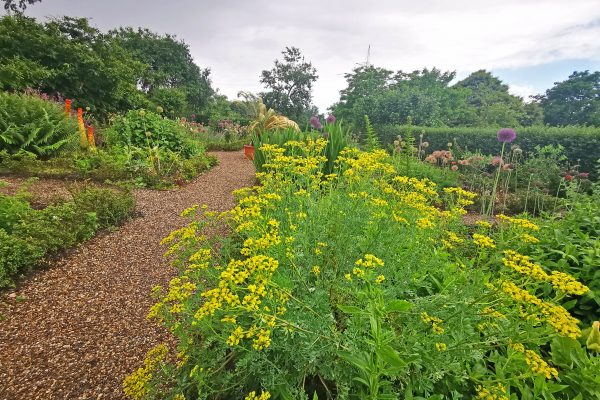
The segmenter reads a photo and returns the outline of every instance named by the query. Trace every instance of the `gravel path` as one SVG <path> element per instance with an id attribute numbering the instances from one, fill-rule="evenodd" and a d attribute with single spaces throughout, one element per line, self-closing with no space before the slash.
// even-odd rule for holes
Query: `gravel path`
<path id="1" fill-rule="evenodd" d="M 0 313 L 5 319 L 0 322 L 0 399 L 13 400 L 46 399 L 123 399 L 121 384 L 124 377 L 140 365 L 148 349 L 161 342 L 173 340 L 165 330 L 144 318 L 153 302 L 148 293 L 155 284 L 166 284 L 174 272 L 162 255 L 165 250 L 157 244 L 172 230 L 182 226 L 185 221 L 177 216 L 184 209 L 194 204 L 207 204 L 212 210 L 223 211 L 234 206 L 232 190 L 253 184 L 254 169 L 241 152 L 229 153 L 214 153 L 220 159 L 220 164 L 178 191 L 160 191 L 142 190 L 136 191 L 137 209 L 143 216 L 130 221 L 115 231 L 97 237 L 87 242 L 71 254 L 55 262 L 51 268 L 38 272 L 22 284 L 17 292 L 10 295 L 0 307 Z"/>

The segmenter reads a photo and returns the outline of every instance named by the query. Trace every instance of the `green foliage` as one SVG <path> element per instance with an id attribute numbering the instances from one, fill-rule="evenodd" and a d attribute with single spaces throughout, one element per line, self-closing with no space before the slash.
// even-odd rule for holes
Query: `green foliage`
<path id="1" fill-rule="evenodd" d="M 201 152 L 202 148 L 199 143 L 191 139 L 183 126 L 172 120 L 166 119 L 153 112 L 147 111 L 143 110 L 132 110 L 123 116 L 117 118 L 112 126 L 105 134 L 109 145 L 118 145 L 129 146 L 152 149 L 157 148 L 169 150 L 180 153 L 184 157 L 189 157 Z"/>
<path id="2" fill-rule="evenodd" d="M 355 128 L 362 126 L 362 117 L 367 113 L 375 126 L 390 124 L 407 124 L 410 117 L 415 125 L 436 126 L 511 126 L 530 125 L 542 122 L 542 110 L 536 103 L 525 104 L 521 98 L 509 94 L 507 85 L 486 71 L 478 71 L 454 85 L 449 85 L 455 76 L 455 72 L 443 72 L 435 68 L 419 70 L 408 73 L 401 71 L 397 73 L 370 65 L 356 67 L 352 73 L 345 75 L 348 85 L 341 93 L 341 100 L 332 107 L 335 114 L 352 123 Z"/>
<path id="3" fill-rule="evenodd" d="M 170 362 L 165 346 L 151 350 L 143 366 L 123 382 L 126 395 L 143 400 L 180 397 L 192 399 L 256 399 L 261 391 L 276 399 L 441 399 L 506 398 L 564 400 L 597 396 L 598 357 L 576 344 L 560 343 L 561 337 L 578 338 L 582 329 L 561 305 L 586 290 L 570 276 L 551 282 L 546 267 L 524 263 L 514 268 L 508 260 L 513 254 L 521 261 L 536 251 L 534 243 L 526 241 L 537 227 L 527 220 L 505 218 L 497 229 L 486 223 L 471 227 L 463 224 L 463 216 L 474 195 L 456 187 L 439 190 L 433 183 L 399 175 L 389 155 L 380 150 L 368 153 L 346 148 L 338 159 L 335 177 L 322 179 L 324 142 L 307 139 L 304 145 L 288 141 L 283 148 L 263 145 L 266 161 L 258 177 L 261 185 L 238 192 L 239 204 L 224 216 L 195 206 L 183 212 L 190 222 L 164 239 L 180 273 L 167 286 L 152 289 L 157 302 L 148 315 L 158 320 L 178 337 L 178 364 Z M 230 238 L 208 238 L 202 233 L 212 231 L 225 220 L 232 224 Z"/>
<path id="4" fill-rule="evenodd" d="M 396 158 L 393 162 L 399 173 L 403 175 L 410 176 L 420 179 L 427 179 L 435 183 L 439 188 L 453 187 L 460 186 L 461 182 L 461 178 L 459 172 L 451 170 L 447 168 L 442 168 L 423 162 L 415 162 L 408 164 L 401 158 Z"/>
<path id="5" fill-rule="evenodd" d="M 570 211 L 563 216 L 541 221 L 540 243 L 537 248 L 536 257 L 543 265 L 551 269 L 569 273 L 577 277 L 591 289 L 590 293 L 571 304 L 573 313 L 584 322 L 589 323 L 600 319 L 600 271 L 598 267 L 600 263 L 600 192 L 596 192 L 593 196 L 577 195 L 573 199 L 566 200 L 570 203 Z"/>
<path id="6" fill-rule="evenodd" d="M 325 165 L 324 172 L 325 175 L 331 174 L 335 172 L 336 161 L 344 149 L 350 146 L 350 129 L 345 126 L 340 120 L 333 123 L 326 123 L 324 127 L 324 135 L 327 140 L 327 145 L 324 154 L 327 160 Z"/>
<path id="7" fill-rule="evenodd" d="M 283 115 L 298 122 L 303 122 L 309 118 L 311 113 L 312 92 L 312 87 L 317 78 L 316 70 L 310 62 L 305 61 L 299 49 L 295 47 L 287 47 L 282 53 L 284 61 L 276 60 L 275 65 L 272 70 L 263 70 L 260 81 L 270 91 L 260 94 L 267 108 L 271 108 Z"/>
<path id="8" fill-rule="evenodd" d="M 517 138 L 514 143 L 519 145 L 524 152 L 533 152 L 537 146 L 543 147 L 549 145 L 563 145 L 564 153 L 571 163 L 579 165 L 579 170 L 585 172 L 593 172 L 596 161 L 600 158 L 600 130 L 596 128 L 574 127 L 558 127 L 532 126 L 517 129 Z M 452 127 L 436 127 L 414 126 L 415 131 L 424 133 L 424 140 L 429 142 L 429 150 L 445 149 L 448 143 L 456 143 L 463 148 L 472 151 L 479 151 L 483 154 L 490 155 L 498 155 L 501 147 L 496 136 L 498 129 L 493 127 L 482 128 Z M 376 126 L 380 138 L 383 143 L 392 143 L 398 135 L 403 135 L 408 128 L 407 126 L 393 125 Z"/>
<path id="9" fill-rule="evenodd" d="M 193 61 L 186 44 L 169 35 L 162 36 L 143 29 L 122 28 L 106 34 L 91 26 L 86 18 L 65 17 L 38 24 L 35 19 L 21 16 L 5 16 L 0 19 L 0 88 L 4 90 L 21 91 L 27 88 L 33 88 L 53 96 L 58 94 L 74 100 L 73 107 L 90 107 L 95 115 L 104 121 L 108 120 L 109 114 L 142 107 L 151 108 L 162 106 L 168 116 L 178 116 L 204 112 L 214 92 L 211 86 L 208 69 L 200 69 Z"/>
<path id="10" fill-rule="evenodd" d="M 25 89 L 24 84 L 51 95 L 60 94 L 68 98 L 74 99 L 73 107 L 91 107 L 95 114 L 104 117 L 109 113 L 143 105 L 145 96 L 136 86 L 138 77 L 144 69 L 144 64 L 134 59 L 130 53 L 95 28 L 91 27 L 87 19 L 66 17 L 38 24 L 34 19 L 20 16 L 14 17 L 7 16 L 0 19 L 0 64 L 18 62 L 11 70 L 20 65 L 27 64 L 35 67 L 31 76 L 25 75 L 25 79 L 11 80 L 15 74 L 0 74 L 0 87 L 17 91 Z"/>
<path id="11" fill-rule="evenodd" d="M 544 110 L 545 115 L 544 119 L 547 124 L 558 126 L 571 125 L 583 125 L 600 126 L 600 70 L 592 73 L 588 71 L 579 72 L 575 71 L 564 82 L 556 82 L 554 86 L 546 91 L 545 95 L 537 96 L 540 103 Z"/>
<path id="12" fill-rule="evenodd" d="M 118 225 L 132 214 L 134 206 L 134 199 L 131 193 L 127 190 L 119 190 L 107 188 L 103 188 L 86 185 L 85 186 L 77 187 L 72 191 L 73 201 L 77 209 L 82 213 L 95 213 L 99 230 Z"/>
<path id="13" fill-rule="evenodd" d="M 291 128 L 287 129 L 283 129 L 272 131 L 265 131 L 260 134 L 254 134 L 252 137 L 252 142 L 255 148 L 253 162 L 257 171 L 263 171 L 263 166 L 267 160 L 265 151 L 261 147 L 264 145 L 275 145 L 283 148 L 286 143 L 291 142 L 297 142 L 302 141 L 309 137 L 315 138 L 317 136 L 312 132 L 301 132 Z M 287 152 L 290 154 L 295 150 L 292 148 L 288 148 Z"/>
<path id="14" fill-rule="evenodd" d="M 370 151 L 380 148 L 379 141 L 375 132 L 372 126 L 368 115 L 364 115 L 365 131 L 365 150 Z"/>
<path id="15" fill-rule="evenodd" d="M 151 101 L 157 106 L 161 106 L 169 116 L 188 116 L 206 109 L 214 92 L 211 86 L 209 69 L 200 69 L 194 62 L 187 44 L 171 35 L 160 35 L 145 29 L 120 28 L 109 32 L 109 36 L 146 66 L 139 78 L 139 82 Z"/>
<path id="16" fill-rule="evenodd" d="M 0 195 L 0 260 L 0 287 L 11 286 L 15 277 L 32 269 L 46 256 L 54 254 L 90 238 L 100 229 L 115 225 L 128 217 L 133 209 L 133 196 L 127 191 L 86 187 L 74 189 L 72 201 L 50 205 L 42 210 L 33 210 L 22 196 L 12 196 Z"/>
<path id="17" fill-rule="evenodd" d="M 74 120 L 66 116 L 62 105 L 31 95 L 12 94 L 0 92 L 0 151 L 4 150 L 11 154 L 15 154 L 21 151 L 29 152 L 38 156 L 46 157 L 53 156 L 61 150 L 74 144 L 77 139 L 77 126 Z"/>

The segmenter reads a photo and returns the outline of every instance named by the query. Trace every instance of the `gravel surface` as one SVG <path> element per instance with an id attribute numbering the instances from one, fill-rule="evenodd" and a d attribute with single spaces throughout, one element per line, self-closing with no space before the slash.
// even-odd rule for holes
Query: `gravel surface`
<path id="1" fill-rule="evenodd" d="M 0 185 L 0 193 L 10 195 L 14 195 L 21 189 L 26 188 L 31 197 L 30 203 L 33 208 L 43 208 L 49 204 L 55 202 L 62 200 L 68 200 L 72 198 L 68 188 L 76 182 L 70 182 L 54 179 L 28 179 L 20 177 L 4 176 L 0 176 L 0 182 L 4 182 L 6 185 Z"/>
<path id="2" fill-rule="evenodd" d="M 125 376 L 139 367 L 148 349 L 159 343 L 175 340 L 165 330 L 144 318 L 153 302 L 148 293 L 155 284 L 165 284 L 175 273 L 161 254 L 166 250 L 158 245 L 160 240 L 172 230 L 182 226 L 185 221 L 178 216 L 182 210 L 194 204 L 207 204 L 210 209 L 221 211 L 229 209 L 235 204 L 231 191 L 254 184 L 254 168 L 241 152 L 217 152 L 220 164 L 181 189 L 174 191 L 136 190 L 137 210 L 142 216 L 130 221 L 115 231 L 97 237 L 87 242 L 71 254 L 53 263 L 49 269 L 40 271 L 21 284 L 18 291 L 5 295 L 4 303 L 0 305 L 0 313 L 4 321 L 0 320 L 0 399 L 12 400 L 47 399 L 123 399 L 122 382 Z"/>

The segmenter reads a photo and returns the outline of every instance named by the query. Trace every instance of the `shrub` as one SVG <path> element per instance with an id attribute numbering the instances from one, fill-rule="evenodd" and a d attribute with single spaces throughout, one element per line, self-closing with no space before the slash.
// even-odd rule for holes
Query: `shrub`
<path id="1" fill-rule="evenodd" d="M 587 295 L 574 301 L 570 305 L 574 314 L 579 318 L 589 323 L 600 319 L 600 260 L 600 192 L 592 196 L 578 195 L 571 206 L 572 210 L 563 216 L 540 222 L 541 232 L 539 236 L 540 242 L 536 249 L 535 256 L 538 261 L 550 269 L 568 273 L 574 275 L 588 286 L 591 290 Z"/>
<path id="2" fill-rule="evenodd" d="M 13 285 L 12 279 L 17 275 L 29 271 L 45 257 L 73 246 L 92 237 L 98 230 L 118 223 L 129 216 L 133 208 L 133 197 L 129 191 L 90 187 L 79 187 L 73 190 L 73 201 L 53 204 L 41 210 L 33 210 L 20 198 L 12 198 L 8 196 L 0 196 L 0 209 L 2 213 L 0 220 L 5 221 L 0 230 L 0 287 Z"/>
<path id="3" fill-rule="evenodd" d="M 181 125 L 175 121 L 163 118 L 157 113 L 144 110 L 131 110 L 124 116 L 117 118 L 111 128 L 105 131 L 106 138 L 109 145 L 119 145 L 132 146 L 142 148 L 152 148 L 167 149 L 179 153 L 186 158 L 202 152 L 203 150 L 202 146 L 188 135 L 188 131 Z"/>
<path id="4" fill-rule="evenodd" d="M 557 127 L 534 126 L 519 128 L 516 143 L 526 152 L 533 152 L 536 146 L 543 147 L 549 145 L 563 145 L 566 157 L 572 162 L 580 165 L 580 171 L 593 172 L 595 163 L 600 157 L 600 129 L 589 127 Z M 390 125 L 375 127 L 383 143 L 389 144 L 393 142 L 398 135 L 404 135 L 407 130 L 412 128 L 417 141 L 420 134 L 424 133 L 424 140 L 428 141 L 432 150 L 445 149 L 448 142 L 455 142 L 471 151 L 479 151 L 487 155 L 495 155 L 499 153 L 499 147 L 496 135 L 498 128 L 494 127 L 486 128 L 467 128 L 433 127 Z"/>
<path id="5" fill-rule="evenodd" d="M 323 177 L 325 140 L 321 139 L 286 143 L 286 150 L 274 145 L 263 146 L 266 160 L 258 176 L 262 185 L 238 192 L 239 202 L 234 209 L 223 215 L 195 207 L 183 212 L 192 222 L 164 238 L 179 273 L 165 288 L 155 287 L 152 292 L 157 299 L 148 316 L 162 322 L 178 339 L 177 364 L 169 362 L 165 344 L 152 349 L 142 367 L 124 381 L 125 394 L 138 399 L 171 398 L 202 399 L 289 399 L 504 398 L 547 399 L 590 398 L 600 389 L 592 373 L 595 357 L 581 358 L 567 370 L 559 370 L 547 360 L 554 339 L 564 339 L 572 349 L 581 348 L 575 339 L 582 334 L 578 322 L 559 304 L 564 298 L 585 293 L 588 289 L 568 275 L 554 276 L 525 256 L 534 250 L 530 239 L 537 227 L 528 220 L 506 218 L 497 232 L 485 224 L 470 229 L 462 224 L 463 207 L 470 205 L 474 195 L 459 188 L 438 189 L 432 182 L 399 175 L 384 151 L 362 152 L 350 148 L 339 155 L 337 175 Z M 209 239 L 201 233 L 223 222 L 230 221 L 234 237 L 223 241 Z M 581 380 L 568 386 L 560 384 L 579 374 Z"/>
<path id="6" fill-rule="evenodd" d="M 80 187 L 76 187 L 72 192 L 74 202 L 77 209 L 84 213 L 95 213 L 99 229 L 117 225 L 131 215 L 134 207 L 134 199 L 129 190 L 112 189 L 89 186 L 84 186 Z"/>
<path id="7" fill-rule="evenodd" d="M 29 152 L 41 157 L 51 157 L 61 150 L 75 144 L 77 140 L 77 125 L 75 120 L 66 116 L 63 106 L 53 102 L 44 100 L 33 95 L 15 94 L 0 92 L 0 150 L 5 150 L 9 153 L 13 154 L 23 151 Z"/>

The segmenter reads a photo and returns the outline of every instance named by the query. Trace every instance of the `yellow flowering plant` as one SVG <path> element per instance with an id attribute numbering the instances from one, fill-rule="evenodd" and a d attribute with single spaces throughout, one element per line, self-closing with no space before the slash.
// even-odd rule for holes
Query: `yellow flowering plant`
<path id="1" fill-rule="evenodd" d="M 178 362 L 162 368 L 163 373 L 141 381 L 141 398 L 236 399 L 255 398 L 302 399 L 489 398 L 561 398 L 563 370 L 548 359 L 548 346 L 556 340 L 577 338 L 582 328 L 560 303 L 564 296 L 576 296 L 586 289 L 574 279 L 546 271 L 542 274 L 528 256 L 484 226 L 476 227 L 478 237 L 462 222 L 465 207 L 472 203 L 474 195 L 460 188 L 439 188 L 431 180 L 400 175 L 390 155 L 380 150 L 364 152 L 349 147 L 339 153 L 330 175 L 323 172 L 328 159 L 324 154 L 328 142 L 322 138 L 310 137 L 280 146 L 265 143 L 260 149 L 264 156 L 263 170 L 256 175 L 261 185 L 237 192 L 238 205 L 220 216 L 198 207 L 185 211 L 191 222 L 164 240 L 179 272 L 167 287 L 153 289 L 157 302 L 148 316 L 169 328 L 177 339 Z M 206 231 L 229 224 L 231 234 L 226 238 L 207 238 Z"/>

